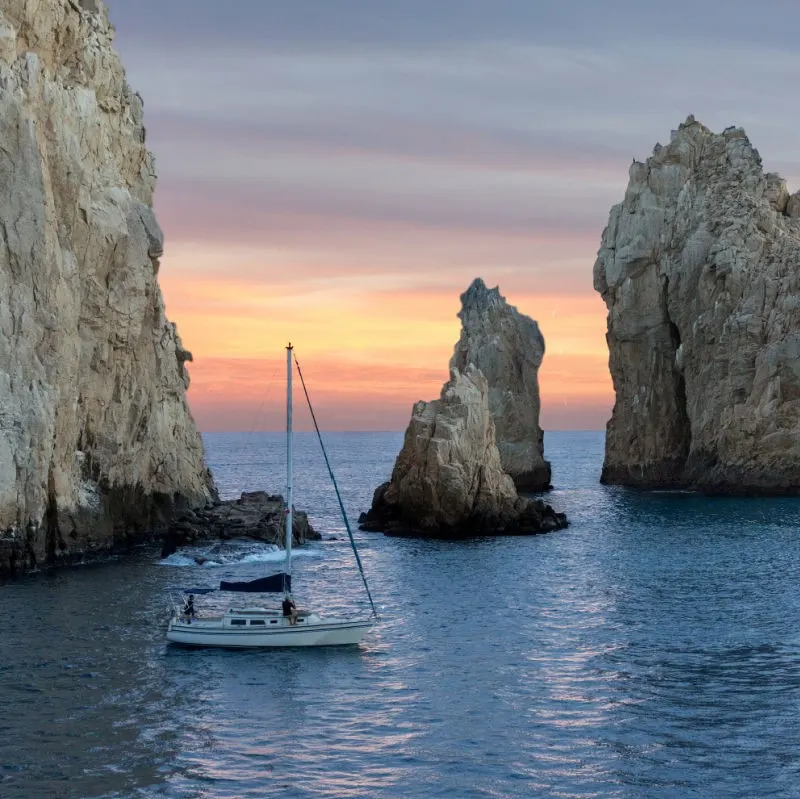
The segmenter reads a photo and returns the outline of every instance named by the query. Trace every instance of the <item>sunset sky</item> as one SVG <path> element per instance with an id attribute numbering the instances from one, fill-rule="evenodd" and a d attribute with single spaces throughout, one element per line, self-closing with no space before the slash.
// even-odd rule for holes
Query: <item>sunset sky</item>
<path id="1" fill-rule="evenodd" d="M 131 85 L 144 96 L 148 147 L 155 152 L 159 177 L 155 208 L 167 240 L 160 278 L 169 314 L 192 353 L 190 403 L 202 431 L 280 429 L 283 423 L 283 346 L 292 339 L 325 429 L 331 430 L 404 430 L 414 400 L 437 398 L 459 330 L 459 296 L 478 275 L 540 324 L 547 346 L 540 378 L 544 429 L 600 429 L 613 403 L 605 341 L 605 307 L 592 288 L 592 268 L 610 207 L 622 199 L 632 158 L 643 160 L 690 112 L 714 130 L 742 124 L 770 170 L 779 171 L 795 189 L 800 183 L 800 110 L 797 105 L 799 5 L 793 0 L 671 0 L 669 4 L 624 0 L 263 0 L 108 0 L 120 51 Z"/>

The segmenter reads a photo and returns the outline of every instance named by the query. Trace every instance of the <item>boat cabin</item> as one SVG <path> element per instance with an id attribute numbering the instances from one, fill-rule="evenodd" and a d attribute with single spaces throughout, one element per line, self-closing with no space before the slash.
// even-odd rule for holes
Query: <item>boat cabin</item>
<path id="1" fill-rule="evenodd" d="M 288 617 L 283 617 L 282 610 L 252 607 L 250 608 L 229 608 L 223 619 L 223 625 L 230 627 L 263 627 L 274 625 L 288 624 Z M 301 610 L 297 617 L 296 624 L 303 624 L 310 614 Z"/>

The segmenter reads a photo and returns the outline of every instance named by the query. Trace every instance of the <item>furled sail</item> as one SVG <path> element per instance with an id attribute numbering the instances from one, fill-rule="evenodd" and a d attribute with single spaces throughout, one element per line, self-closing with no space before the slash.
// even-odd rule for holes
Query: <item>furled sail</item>
<path id="1" fill-rule="evenodd" d="M 291 591 L 291 575 L 283 573 L 279 573 L 249 581 L 239 582 L 234 582 L 220 581 L 220 591 L 258 593 Z"/>

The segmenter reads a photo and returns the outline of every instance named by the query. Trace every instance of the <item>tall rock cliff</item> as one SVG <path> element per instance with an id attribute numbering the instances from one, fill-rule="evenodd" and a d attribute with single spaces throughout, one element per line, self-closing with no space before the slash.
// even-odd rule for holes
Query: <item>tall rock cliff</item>
<path id="1" fill-rule="evenodd" d="M 761 160 L 742 129 L 731 127 L 716 135 L 689 116 L 665 146 L 658 145 L 646 163 L 633 162 L 624 201 L 612 209 L 594 270 L 594 284 L 608 305 L 608 344 L 616 401 L 607 432 L 603 482 L 640 486 L 689 486 L 716 493 L 800 493 L 800 192 L 791 196 L 780 176 L 763 172 Z"/>
<path id="2" fill-rule="evenodd" d="M 145 148 L 141 98 L 131 90 L 111 45 L 113 33 L 103 5 L 91 0 L 3 0 L 0 7 L 0 529 L 0 573 L 68 559 L 93 551 L 107 551 L 161 525 L 177 507 L 204 505 L 215 490 L 204 464 L 202 444 L 185 402 L 187 353 L 166 314 L 156 278 L 163 237 L 151 209 L 155 178 L 153 157 Z"/>
<path id="3" fill-rule="evenodd" d="M 538 381 L 538 371 L 544 355 L 544 340 L 535 321 L 521 313 L 501 296 L 498 288 L 488 289 L 482 279 L 476 278 L 461 298 L 462 308 L 458 315 L 462 323 L 461 334 L 449 366 L 463 373 L 471 362 L 482 372 L 488 383 L 490 412 L 495 425 L 497 445 L 503 470 L 511 476 L 519 490 L 538 491 L 550 488 L 551 466 L 543 457 L 543 434 L 539 424 L 540 405 Z"/>

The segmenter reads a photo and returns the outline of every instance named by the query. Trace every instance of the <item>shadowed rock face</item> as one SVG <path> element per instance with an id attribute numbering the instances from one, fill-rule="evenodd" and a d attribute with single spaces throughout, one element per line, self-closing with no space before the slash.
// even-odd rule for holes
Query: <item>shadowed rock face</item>
<path id="1" fill-rule="evenodd" d="M 131 90 L 111 45 L 113 33 L 102 4 L 88 0 L 4 0 L 0 14 L 0 238 L 0 574 L 83 557 L 141 541 L 165 526 L 177 510 L 205 505 L 216 493 L 205 466 L 202 443 L 185 402 L 187 353 L 166 314 L 156 275 L 163 248 L 162 235 L 151 208 L 155 177 L 153 157 L 145 148 L 142 99 Z"/>
<path id="2" fill-rule="evenodd" d="M 265 491 L 243 492 L 239 499 L 211 503 L 204 508 L 186 511 L 170 525 L 164 537 L 161 556 L 165 558 L 175 552 L 181 547 L 209 540 L 253 539 L 284 547 L 286 516 L 284 498 L 279 495 L 268 495 Z M 293 546 L 300 546 L 311 540 L 320 540 L 321 536 L 311 526 L 305 512 L 293 509 Z"/>
<path id="3" fill-rule="evenodd" d="M 449 366 L 463 372 L 472 362 L 486 377 L 489 391 L 489 409 L 495 426 L 497 446 L 503 470 L 511 476 L 518 490 L 539 491 L 550 487 L 551 474 L 550 465 L 543 457 L 543 434 L 539 424 L 540 405 L 538 381 L 538 372 L 544 353 L 544 340 L 535 321 L 521 313 L 501 296 L 497 287 L 489 290 L 479 277 L 461 297 L 462 308 L 458 315 L 462 323 L 461 334 Z"/>
<path id="4" fill-rule="evenodd" d="M 451 368 L 451 379 L 444 386 L 439 400 L 416 403 L 401 452 L 396 461 L 391 479 L 376 490 L 371 510 L 360 519 L 363 528 L 395 534 L 422 535 L 456 538 L 479 534 L 523 534 L 545 532 L 566 526 L 566 517 L 539 501 L 534 502 L 518 497 L 513 481 L 503 470 L 495 440 L 494 424 L 489 409 L 489 391 L 487 382 L 480 370 L 470 363 L 463 374 Z"/>
<path id="5" fill-rule="evenodd" d="M 716 493 L 800 493 L 800 217 L 800 194 L 790 195 L 783 180 L 773 173 L 764 173 L 759 155 L 740 128 L 730 128 L 716 135 L 690 117 L 664 146 L 658 145 L 646 163 L 633 162 L 624 201 L 612 209 L 594 269 L 594 284 L 608 305 L 608 341 L 616 401 L 607 432 L 603 482 L 646 487 L 686 486 Z"/>

